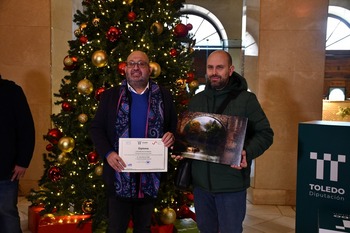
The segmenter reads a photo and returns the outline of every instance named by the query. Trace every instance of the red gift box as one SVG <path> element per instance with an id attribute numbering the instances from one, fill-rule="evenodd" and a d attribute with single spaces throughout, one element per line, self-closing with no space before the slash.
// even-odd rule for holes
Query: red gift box
<path id="1" fill-rule="evenodd" d="M 164 225 L 159 225 L 151 226 L 151 232 L 154 233 L 173 233 L 174 225 L 172 224 L 168 224 Z"/>
<path id="2" fill-rule="evenodd" d="M 41 205 L 38 206 L 30 206 L 28 209 L 28 229 L 33 233 L 37 233 L 38 224 L 41 217 L 39 212 L 45 208 Z"/>
<path id="3" fill-rule="evenodd" d="M 92 233 L 92 222 L 91 220 L 84 222 L 80 222 L 90 217 L 89 215 L 81 215 L 63 216 L 45 215 L 47 216 L 41 218 L 38 225 L 38 229 L 37 233 L 63 233 L 61 232 L 70 233 Z"/>
<path id="4" fill-rule="evenodd" d="M 173 233 L 174 228 L 174 224 L 167 224 L 165 225 L 152 225 L 151 228 L 151 233 Z M 129 231 L 127 232 L 132 232 L 133 224 L 132 220 L 130 220 L 128 227 Z"/>
<path id="5" fill-rule="evenodd" d="M 192 220 L 196 221 L 196 216 L 194 212 L 192 211 L 190 211 L 188 215 L 188 217 L 194 219 Z"/>
<path id="6" fill-rule="evenodd" d="M 40 216 L 40 211 L 44 209 L 43 206 L 31 206 L 28 210 L 28 229 L 33 233 L 63 233 L 61 232 L 70 233 L 92 233 L 92 221 L 90 220 L 79 225 L 81 221 L 90 217 L 90 215 L 56 216 L 52 214 L 47 214 L 44 216 Z"/>

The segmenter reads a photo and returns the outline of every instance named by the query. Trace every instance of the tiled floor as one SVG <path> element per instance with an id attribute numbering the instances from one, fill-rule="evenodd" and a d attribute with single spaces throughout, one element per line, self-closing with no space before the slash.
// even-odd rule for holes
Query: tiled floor
<path id="1" fill-rule="evenodd" d="M 248 202 L 247 205 L 247 214 L 244 223 L 244 229 L 243 233 L 295 233 L 295 208 L 290 206 L 282 206 L 260 205 L 254 205 Z M 31 233 L 28 229 L 28 205 L 30 204 L 24 197 L 20 197 L 18 204 L 20 214 L 23 233 Z"/>

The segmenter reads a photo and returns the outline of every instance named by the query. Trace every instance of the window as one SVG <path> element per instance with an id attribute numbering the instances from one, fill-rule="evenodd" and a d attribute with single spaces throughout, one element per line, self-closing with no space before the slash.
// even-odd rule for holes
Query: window
<path id="1" fill-rule="evenodd" d="M 332 87 L 330 88 L 329 89 L 329 97 L 328 99 L 332 101 L 344 101 L 345 99 L 345 88 L 343 87 Z"/>
<path id="2" fill-rule="evenodd" d="M 229 42 L 225 29 L 218 18 L 208 10 L 200 6 L 189 4 L 184 4 L 184 6 L 181 10 L 182 16 L 179 18 L 184 25 L 191 24 L 193 28 L 189 32 L 195 41 L 194 50 L 194 61 L 195 75 L 200 83 L 201 84 L 196 92 L 202 91 L 206 82 L 205 74 L 206 70 L 205 63 L 206 65 L 206 60 L 210 53 L 215 50 L 220 49 L 228 50 L 228 46 L 232 47 L 232 42 Z M 243 45 L 239 44 L 238 49 L 245 49 L 244 54 L 250 56 L 257 56 L 258 52 L 258 47 L 253 37 L 249 32 L 245 32 L 245 38 L 242 37 Z"/>
<path id="3" fill-rule="evenodd" d="M 183 24 L 192 24 L 193 28 L 190 32 L 196 41 L 194 49 L 221 49 L 225 47 L 225 41 L 227 41 L 227 36 L 225 31 L 221 23 L 214 14 L 202 7 L 195 5 L 189 4 L 185 4 L 181 11 L 182 15 L 180 18 Z"/>
<path id="4" fill-rule="evenodd" d="M 223 26 L 216 16 L 206 9 L 202 7 L 196 5 L 188 4 L 184 4 L 184 6 L 181 10 L 182 15 L 180 18 L 181 22 L 186 25 L 191 24 L 193 29 L 189 31 L 190 35 L 195 39 L 194 52 L 194 63 L 195 75 L 199 81 L 200 85 L 196 92 L 203 91 L 206 81 L 205 72 L 206 74 L 206 68 L 205 66 L 208 55 L 213 51 L 219 49 L 225 49 L 227 46 L 227 36 L 225 30 Z"/>
<path id="5" fill-rule="evenodd" d="M 342 7 L 334 6 L 329 6 L 328 15 L 329 13 L 327 24 L 326 50 L 350 50 L 350 11 Z"/>

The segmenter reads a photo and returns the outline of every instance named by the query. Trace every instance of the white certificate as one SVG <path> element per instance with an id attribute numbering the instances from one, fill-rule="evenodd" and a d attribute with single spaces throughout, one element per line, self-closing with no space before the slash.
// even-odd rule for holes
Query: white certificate
<path id="1" fill-rule="evenodd" d="M 122 171 L 127 172 L 167 172 L 168 162 L 168 151 L 164 144 L 160 138 L 119 138 L 119 156 L 122 158 L 126 165 L 126 168 Z"/>

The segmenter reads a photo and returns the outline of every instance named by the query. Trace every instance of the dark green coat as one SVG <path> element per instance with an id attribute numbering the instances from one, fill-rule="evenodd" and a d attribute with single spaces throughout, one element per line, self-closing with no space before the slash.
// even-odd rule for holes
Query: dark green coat
<path id="1" fill-rule="evenodd" d="M 234 192 L 246 190 L 250 185 L 250 178 L 251 164 L 252 160 L 264 153 L 271 145 L 273 141 L 273 131 L 266 116 L 257 99 L 255 94 L 247 91 L 247 83 L 245 79 L 237 73 L 235 71 L 230 78 L 229 83 L 223 90 L 217 91 L 207 84 L 205 90 L 199 93 L 192 98 L 189 104 L 189 111 L 196 112 L 202 112 L 215 113 L 230 91 L 242 91 L 234 100 L 231 100 L 222 114 L 240 116 L 248 118 L 248 123 L 246 137 L 244 145 L 247 155 L 248 167 L 241 170 L 233 169 L 229 165 L 225 165 L 197 160 L 193 160 L 192 165 L 193 186 L 202 188 L 212 192 Z"/>

